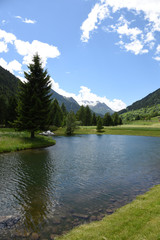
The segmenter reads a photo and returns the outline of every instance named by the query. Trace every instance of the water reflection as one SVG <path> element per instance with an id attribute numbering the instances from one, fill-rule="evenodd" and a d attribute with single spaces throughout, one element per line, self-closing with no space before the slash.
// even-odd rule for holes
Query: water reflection
<path id="1" fill-rule="evenodd" d="M 53 177 L 54 171 L 54 166 L 52 163 L 52 170 L 49 166 L 51 165 L 50 160 L 48 157 L 48 152 L 39 150 L 31 152 L 27 152 L 19 154 L 17 161 L 17 169 L 15 169 L 17 176 L 17 188 L 14 196 L 20 208 L 21 215 L 23 216 L 23 221 L 26 229 L 30 229 L 36 231 L 38 231 L 42 226 L 44 222 L 48 215 L 51 208 L 54 210 L 54 193 L 53 189 L 54 183 L 52 180 L 52 188 L 51 185 L 51 174 Z M 50 195 L 52 191 L 52 196 Z"/>

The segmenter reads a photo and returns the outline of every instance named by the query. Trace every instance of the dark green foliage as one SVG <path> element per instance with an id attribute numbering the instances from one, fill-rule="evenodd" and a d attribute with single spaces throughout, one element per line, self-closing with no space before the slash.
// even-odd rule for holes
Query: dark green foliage
<path id="1" fill-rule="evenodd" d="M 119 114 L 123 114 L 124 113 L 132 110 L 136 110 L 140 109 L 154 106 L 160 104 L 160 89 L 157 89 L 157 90 L 151 93 L 145 97 L 140 100 L 135 102 L 131 105 L 127 107 L 127 108 L 120 111 Z"/>
<path id="2" fill-rule="evenodd" d="M 98 132 L 101 132 L 103 128 L 103 122 L 101 118 L 99 117 L 98 116 L 97 124 L 97 128 L 96 128 Z"/>
<path id="3" fill-rule="evenodd" d="M 9 99 L 7 110 L 6 119 L 6 126 L 12 126 L 12 123 L 16 120 L 17 116 L 16 107 L 17 109 L 17 100 L 16 96 L 11 96 Z"/>
<path id="4" fill-rule="evenodd" d="M 15 112 L 16 104 L 13 103 L 13 98 L 16 99 L 16 96 L 18 85 L 20 81 L 20 80 L 8 71 L 4 69 L 0 66 L 0 124 L 3 125 L 8 126 L 8 121 L 12 121 L 15 120 Z"/>
<path id="5" fill-rule="evenodd" d="M 68 113 L 66 120 L 66 134 L 68 135 L 72 135 L 73 134 L 75 129 L 76 129 L 76 119 L 75 115 L 73 111 L 72 111 Z"/>
<path id="6" fill-rule="evenodd" d="M 92 114 L 90 109 L 89 106 L 86 106 L 85 110 L 84 121 L 84 125 L 87 126 L 91 126 L 92 124 Z"/>
<path id="7" fill-rule="evenodd" d="M 58 102 L 56 98 L 52 103 L 51 106 L 50 121 L 50 125 L 53 125 L 58 127 L 62 126 L 63 120 L 63 114 Z"/>
<path id="8" fill-rule="evenodd" d="M 67 111 L 64 103 L 62 103 L 61 108 L 61 110 L 64 116 L 66 116 L 67 115 Z"/>
<path id="9" fill-rule="evenodd" d="M 19 82 L 21 81 L 8 71 L 4 69 L 0 66 L 0 96 L 3 95 L 7 98 L 7 99 L 16 94 Z"/>
<path id="10" fill-rule="evenodd" d="M 117 112 L 115 112 L 112 116 L 113 126 L 121 125 L 122 124 L 122 120 L 119 116 Z"/>
<path id="11" fill-rule="evenodd" d="M 97 120 L 96 115 L 97 114 L 93 113 L 92 118 L 92 126 L 96 126 L 97 124 Z"/>
<path id="12" fill-rule="evenodd" d="M 22 130 L 27 130 L 31 132 L 31 137 L 34 137 L 34 132 L 37 130 L 43 130 L 49 122 L 49 115 L 51 103 L 51 97 L 50 92 L 51 86 L 50 77 L 47 72 L 47 70 L 43 70 L 41 60 L 37 53 L 33 58 L 33 64 L 28 65 L 29 71 L 30 72 L 24 72 L 27 82 L 21 82 L 18 97 L 18 107 L 17 109 L 18 113 L 18 117 L 16 123 L 15 121 L 17 129 Z"/>
<path id="13" fill-rule="evenodd" d="M 103 125 L 106 126 L 113 126 L 113 121 L 111 115 L 108 113 L 107 112 L 104 116 L 103 121 Z"/>
<path id="14" fill-rule="evenodd" d="M 0 124 L 3 125 L 6 123 L 7 109 L 8 104 L 8 100 L 6 96 L 2 95 L 0 97 Z"/>
<path id="15" fill-rule="evenodd" d="M 160 116 L 160 104 L 150 107 L 143 108 L 136 110 L 129 111 L 120 115 L 124 123 L 126 123 L 136 120 L 149 120 L 153 117 Z"/>
<path id="16" fill-rule="evenodd" d="M 89 107 L 89 106 L 84 107 L 83 104 L 77 112 L 76 116 L 78 121 L 80 121 L 81 125 L 84 126 L 91 126 L 92 124 L 92 113 Z"/>
<path id="17" fill-rule="evenodd" d="M 79 110 L 78 110 L 76 114 L 77 120 L 81 122 L 81 125 L 84 126 L 85 124 L 85 107 L 82 105 Z"/>

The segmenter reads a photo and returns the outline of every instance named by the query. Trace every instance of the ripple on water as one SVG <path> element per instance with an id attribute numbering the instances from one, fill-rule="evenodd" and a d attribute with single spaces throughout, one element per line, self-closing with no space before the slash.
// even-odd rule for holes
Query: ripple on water
<path id="1" fill-rule="evenodd" d="M 102 136 L 90 135 L 85 136 L 69 137 L 60 137 L 56 138 L 57 145 L 46 149 L 32 150 L 8 154 L 0 155 L 0 179 L 1 183 L 0 194 L 0 216 L 5 216 L 9 215 L 16 216 L 20 216 L 20 221 L 10 228 L 3 229 L 0 234 L 0 239 L 13 239 L 30 238 L 32 234 L 36 232 L 44 238 L 50 238 L 50 234 L 61 234 L 75 226 L 83 223 L 102 219 L 105 214 L 111 214 L 119 207 L 133 200 L 139 194 L 143 193 L 152 186 L 160 183 L 160 143 L 159 138 L 127 136 L 112 136 L 106 135 Z"/>

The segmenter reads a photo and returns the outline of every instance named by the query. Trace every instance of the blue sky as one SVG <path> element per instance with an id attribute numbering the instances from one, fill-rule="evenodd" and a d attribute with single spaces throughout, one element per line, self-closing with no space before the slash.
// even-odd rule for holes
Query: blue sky
<path id="1" fill-rule="evenodd" d="M 160 78 L 160 1 L 158 0 L 95 0 L 31 0 L 0 0 L 0 65 L 7 69 L 23 80 L 23 71 L 27 70 L 27 65 L 31 62 L 33 54 L 37 51 L 42 59 L 44 68 L 47 68 L 52 80 L 52 86 L 54 90 L 63 95 L 74 97 L 81 105 L 86 100 L 94 104 L 97 100 L 105 103 L 114 110 L 119 110 L 144 97 L 159 88 Z"/>

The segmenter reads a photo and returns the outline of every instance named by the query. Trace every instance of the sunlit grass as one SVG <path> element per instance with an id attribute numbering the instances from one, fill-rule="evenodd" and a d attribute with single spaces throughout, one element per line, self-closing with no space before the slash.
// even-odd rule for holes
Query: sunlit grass
<path id="1" fill-rule="evenodd" d="M 52 139 L 54 138 L 49 137 L 39 136 L 37 133 L 36 138 L 32 139 L 30 138 L 30 134 L 27 132 L 18 132 L 13 130 L 15 129 L 6 129 L 1 128 L 0 131 L 0 153 L 4 152 L 8 152 L 21 150 L 35 148 L 45 147 L 50 146 L 55 144 L 55 140 Z"/>
<path id="2" fill-rule="evenodd" d="M 143 124 L 139 122 L 138 121 L 138 125 L 135 121 L 133 124 L 130 124 L 118 126 L 112 127 L 114 126 L 108 127 L 104 127 L 104 128 L 101 132 L 97 132 L 96 127 L 97 126 L 81 126 L 77 129 L 75 130 L 74 134 L 100 134 L 119 135 L 128 135 L 145 136 L 149 136 L 160 137 L 160 123 L 158 122 L 152 122 L 152 124 L 146 125 Z M 55 130 L 56 135 L 65 135 L 65 128 L 59 128 L 56 132 Z"/>

